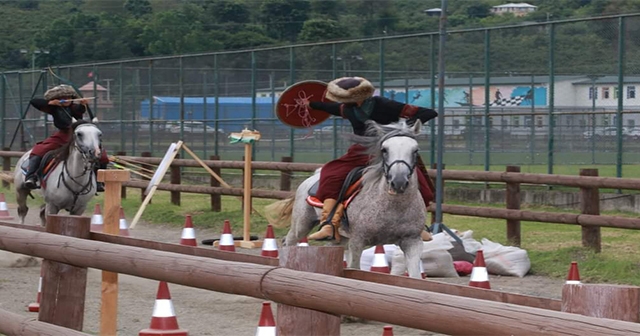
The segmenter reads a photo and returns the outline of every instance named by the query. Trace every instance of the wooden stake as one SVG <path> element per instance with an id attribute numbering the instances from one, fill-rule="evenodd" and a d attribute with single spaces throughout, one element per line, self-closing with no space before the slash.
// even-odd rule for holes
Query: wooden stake
<path id="1" fill-rule="evenodd" d="M 97 181 L 105 183 L 104 210 L 104 227 L 103 232 L 107 234 L 118 235 L 119 231 L 119 210 L 121 206 L 121 192 L 122 182 L 128 181 L 130 177 L 129 171 L 119 170 L 98 170 Z M 100 335 L 117 335 L 117 311 L 118 289 L 118 274 L 112 272 L 102 271 L 102 288 Z"/>
<path id="2" fill-rule="evenodd" d="M 244 177 L 244 190 L 243 203 L 244 223 L 243 240 L 235 244 L 243 248 L 258 248 L 262 246 L 262 241 L 251 241 L 250 236 L 250 227 L 251 203 L 251 196 L 252 174 L 251 168 L 252 154 L 252 143 L 245 143 L 245 154 Z"/>

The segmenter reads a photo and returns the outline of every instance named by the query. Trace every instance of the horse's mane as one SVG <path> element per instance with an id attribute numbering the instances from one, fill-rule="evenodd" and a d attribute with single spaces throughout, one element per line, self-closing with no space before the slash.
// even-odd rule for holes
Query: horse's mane
<path id="1" fill-rule="evenodd" d="M 415 139 L 416 135 L 414 132 L 413 127 L 408 125 L 403 118 L 398 122 L 386 125 L 381 125 L 371 121 L 366 121 L 367 128 L 364 136 L 352 134 L 345 135 L 349 140 L 364 147 L 363 153 L 370 156 L 369 164 L 364 171 L 362 183 L 364 188 L 374 185 L 383 177 L 383 158 L 380 150 L 382 143 L 391 137 L 396 136 L 406 136 Z"/>
<path id="2" fill-rule="evenodd" d="M 71 129 L 71 135 L 68 142 L 61 147 L 57 149 L 52 151 L 52 155 L 56 158 L 56 160 L 62 161 L 66 161 L 69 156 L 71 151 L 70 149 L 72 145 L 75 141 L 75 131 L 78 126 L 85 124 L 89 124 L 93 125 L 93 123 L 81 119 L 72 124 Z"/>

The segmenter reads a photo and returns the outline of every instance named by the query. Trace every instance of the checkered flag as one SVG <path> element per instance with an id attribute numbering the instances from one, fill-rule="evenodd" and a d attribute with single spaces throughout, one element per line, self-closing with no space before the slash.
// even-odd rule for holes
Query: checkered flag
<path id="1" fill-rule="evenodd" d="M 520 96 L 511 97 L 507 98 L 497 99 L 490 103 L 489 106 L 518 106 L 524 101 L 526 97 L 524 94 Z"/>

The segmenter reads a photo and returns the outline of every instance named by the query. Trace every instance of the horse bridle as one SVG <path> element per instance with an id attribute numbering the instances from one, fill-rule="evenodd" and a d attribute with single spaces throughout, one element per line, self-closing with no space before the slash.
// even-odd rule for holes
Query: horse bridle
<path id="1" fill-rule="evenodd" d="M 390 178 L 389 173 L 390 169 L 396 164 L 403 164 L 409 169 L 409 173 L 408 177 L 411 178 L 416 166 L 417 162 L 416 158 L 416 154 L 414 154 L 413 164 L 409 164 L 404 160 L 396 160 L 388 164 L 383 155 L 383 159 L 382 161 L 384 173 L 387 180 Z M 411 138 L 415 140 L 415 136 L 410 135 L 405 133 L 395 132 L 391 132 L 386 134 L 381 138 L 380 143 L 381 144 L 393 137 L 407 137 Z"/>
<path id="2" fill-rule="evenodd" d="M 77 143 L 77 139 L 74 132 L 74 141 L 73 146 L 81 155 L 83 159 L 84 164 L 84 168 L 83 172 L 79 175 L 75 177 L 71 176 L 68 171 L 67 166 L 66 159 L 63 163 L 62 173 L 58 181 L 58 188 L 60 185 L 60 181 L 64 184 L 66 188 L 74 194 L 74 205 L 79 196 L 87 194 L 91 192 L 91 188 L 93 181 L 93 169 L 96 165 L 99 159 L 92 158 L 88 158 L 86 153 Z M 77 192 L 73 191 L 69 185 L 66 181 L 65 177 L 65 171 L 71 181 L 78 186 L 83 187 Z M 91 173 L 90 178 L 86 184 L 82 184 L 75 179 L 77 179 L 85 175 L 88 171 Z M 79 125 L 77 128 L 84 126 L 85 125 Z"/>

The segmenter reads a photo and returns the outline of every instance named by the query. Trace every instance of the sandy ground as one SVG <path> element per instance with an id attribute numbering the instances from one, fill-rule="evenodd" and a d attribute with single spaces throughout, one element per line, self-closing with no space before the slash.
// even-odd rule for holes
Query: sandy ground
<path id="1" fill-rule="evenodd" d="M 230 295 L 172 284 L 169 287 L 178 321 L 180 327 L 188 330 L 190 335 L 254 335 L 260 314 L 262 300 L 236 295 Z M 158 282 L 126 275 L 119 275 L 118 335 L 137 335 L 140 330 L 149 327 L 157 290 Z M 37 313 L 30 313 L 25 309 L 29 303 L 35 302 L 40 272 L 40 266 L 4 268 L 0 262 L 0 308 L 29 317 L 37 317 Z M 532 276 L 523 278 L 490 276 L 492 289 L 551 298 L 560 298 L 563 280 Z M 85 310 L 84 331 L 91 334 L 99 334 L 101 271 L 90 268 L 88 279 Z M 151 225 L 141 222 L 130 233 L 134 237 L 165 242 L 179 242 L 181 232 L 180 228 L 157 225 Z M 367 322 L 365 323 L 342 323 L 341 334 L 357 336 L 381 335 L 384 323 Z M 428 332 L 394 326 L 394 335 L 434 335 Z M 219 236 L 218 232 L 198 229 L 195 222 L 197 242 Z M 469 281 L 468 277 L 437 280 L 466 285 Z M 28 223 L 37 223 L 37 211 L 30 211 Z M 15 207 L 9 204 L 11 214 L 16 216 Z M 244 250 L 240 252 L 255 253 L 258 251 Z M 276 305 L 272 303 L 274 314 Z"/>

